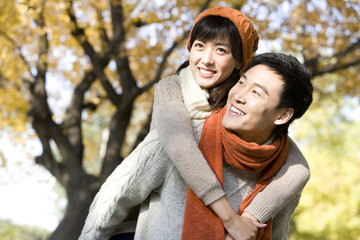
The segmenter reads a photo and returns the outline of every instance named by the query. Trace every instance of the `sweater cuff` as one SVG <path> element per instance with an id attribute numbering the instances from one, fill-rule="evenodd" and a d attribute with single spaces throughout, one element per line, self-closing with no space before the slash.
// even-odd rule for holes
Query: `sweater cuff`
<path id="1" fill-rule="evenodd" d="M 267 221 L 271 218 L 271 212 L 268 208 L 257 202 L 253 202 L 247 207 L 243 210 L 249 213 L 259 220 L 261 223 L 265 223 Z"/>
<path id="2" fill-rule="evenodd" d="M 224 190 L 220 187 L 215 186 L 215 187 L 209 189 L 205 192 L 201 194 L 202 195 L 198 197 L 203 201 L 203 203 L 207 206 L 217 200 L 224 196 L 225 196 L 225 194 Z"/>

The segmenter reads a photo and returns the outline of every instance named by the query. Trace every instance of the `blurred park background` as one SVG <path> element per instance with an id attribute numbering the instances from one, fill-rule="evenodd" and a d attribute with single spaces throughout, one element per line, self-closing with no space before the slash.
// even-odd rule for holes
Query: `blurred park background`
<path id="1" fill-rule="evenodd" d="M 360 5 L 358 0 L 252 0 L 244 1 L 186 0 L 180 1 L 152 0 L 0 0 L 0 240 L 45 239 L 60 240 L 77 239 L 92 200 L 102 183 L 112 171 L 141 140 L 147 132 L 153 97 L 154 87 L 159 79 L 171 75 L 188 56 L 185 46 L 193 20 L 202 9 L 218 6 L 229 6 L 240 10 L 253 21 L 260 34 L 260 45 L 258 53 L 272 51 L 282 52 L 294 55 L 313 72 L 314 102 L 304 117 L 293 125 L 290 132 L 308 160 L 312 174 L 292 221 L 291 240 L 309 239 L 346 240 L 360 239 L 360 23 Z"/>

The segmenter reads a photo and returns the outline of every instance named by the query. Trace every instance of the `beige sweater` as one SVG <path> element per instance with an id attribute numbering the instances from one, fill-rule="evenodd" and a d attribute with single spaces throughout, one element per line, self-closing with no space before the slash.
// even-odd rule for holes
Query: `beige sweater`
<path id="1" fill-rule="evenodd" d="M 79 239 L 83 240 L 102 239 L 108 239 L 113 235 L 116 228 L 125 221 L 132 207 L 141 203 L 142 205 L 136 229 L 136 239 L 180 239 L 187 191 L 187 186 L 180 174 L 170 160 L 159 139 L 157 131 L 153 129 L 140 145 L 116 168 L 103 185 L 93 201 L 81 235 Z M 258 174 L 251 174 L 240 171 L 224 164 L 224 185 L 226 195 L 234 209 L 238 208 L 242 200 L 253 188 L 258 178 Z M 294 194 L 278 206 L 277 213 L 273 215 L 274 219 L 273 230 L 273 239 L 286 239 L 288 224 L 294 210 L 298 203 L 302 188 L 300 186 Z M 195 134 L 194 139 L 196 143 L 199 139 L 201 130 L 204 119 L 195 119 L 190 122 Z M 179 77 L 174 76 L 167 79 L 162 80 L 161 84 L 170 85 L 174 83 L 179 84 Z M 206 181 L 207 176 L 198 176 L 195 180 Z"/>

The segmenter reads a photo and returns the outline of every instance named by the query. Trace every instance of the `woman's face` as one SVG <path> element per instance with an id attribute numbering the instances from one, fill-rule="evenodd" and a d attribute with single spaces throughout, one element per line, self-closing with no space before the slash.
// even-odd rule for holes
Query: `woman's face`
<path id="1" fill-rule="evenodd" d="M 190 59 L 189 59 L 191 70 L 196 81 L 200 87 L 206 88 L 210 88 L 215 86 L 219 84 L 228 78 L 232 73 L 234 68 L 239 66 L 238 61 L 234 58 L 232 54 L 230 45 L 228 41 L 224 40 L 219 40 L 204 42 L 199 40 L 195 40 L 191 48 L 190 53 Z"/>

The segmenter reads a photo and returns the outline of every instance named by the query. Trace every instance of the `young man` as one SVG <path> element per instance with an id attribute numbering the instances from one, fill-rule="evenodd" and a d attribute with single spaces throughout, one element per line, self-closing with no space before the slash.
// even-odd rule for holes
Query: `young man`
<path id="1" fill-rule="evenodd" d="M 310 80 L 310 73 L 293 57 L 282 54 L 269 53 L 256 56 L 249 65 L 246 72 L 234 87 L 230 90 L 226 107 L 216 112 L 205 121 L 202 131 L 199 147 L 215 173 L 223 185 L 228 198 L 233 208 L 241 214 L 257 193 L 263 190 L 281 168 L 285 161 L 288 153 L 289 140 L 287 135 L 288 127 L 293 120 L 302 116 L 311 104 L 313 89 Z M 223 239 L 222 223 L 198 200 L 195 194 L 189 191 L 186 204 L 183 231 L 183 237 L 195 239 Z M 298 203 L 301 192 L 295 198 L 284 205 L 273 218 L 273 222 L 269 221 L 267 227 L 258 233 L 258 239 L 286 239 L 289 221 Z"/>
<path id="2" fill-rule="evenodd" d="M 272 179 L 284 163 L 288 154 L 289 141 L 287 135 L 288 126 L 294 119 L 302 116 L 312 102 L 312 88 L 308 71 L 294 58 L 283 54 L 268 53 L 256 56 L 249 66 L 247 71 L 229 93 L 227 106 L 211 115 L 205 122 L 199 146 L 219 179 L 233 208 L 240 214 L 252 200 Z M 142 203 L 135 238 L 140 239 L 206 239 L 224 239 L 225 231 L 221 221 L 189 190 L 178 171 L 167 157 L 160 142 L 156 142 L 158 151 L 154 151 L 150 159 L 137 157 L 143 151 L 151 151 L 144 146 L 133 152 L 128 158 L 138 160 L 135 171 L 131 161 L 124 161 L 107 180 L 108 185 L 116 182 L 113 188 L 108 188 L 96 197 L 97 210 L 90 212 L 80 239 L 96 239 L 109 238 L 116 226 L 123 222 L 132 206 Z M 301 189 L 293 199 L 283 205 L 267 224 L 265 230 L 259 231 L 258 237 L 264 239 L 286 239 L 289 221 L 300 197 Z M 200 138 L 203 120 L 193 120 L 193 126 L 196 137 Z M 107 192 L 110 196 L 114 190 L 118 190 L 120 186 L 124 186 L 111 201 L 113 209 L 109 209 Z M 157 134 L 155 130 L 147 136 L 147 142 L 156 141 Z M 96 215 L 102 211 L 110 215 L 99 219 Z"/>

